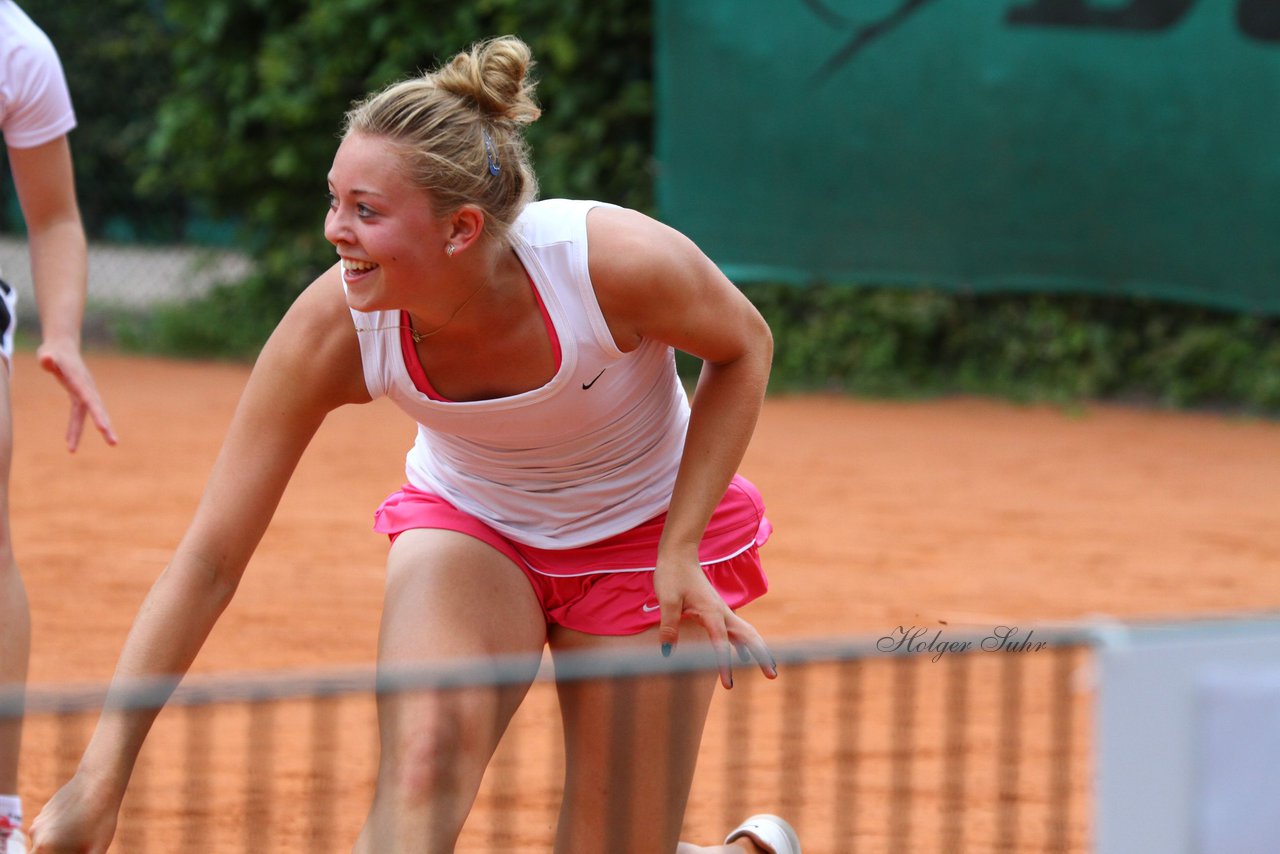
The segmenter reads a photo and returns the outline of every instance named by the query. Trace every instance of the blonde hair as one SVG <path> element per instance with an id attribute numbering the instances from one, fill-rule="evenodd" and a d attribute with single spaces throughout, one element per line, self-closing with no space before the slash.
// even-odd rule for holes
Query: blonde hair
<path id="1" fill-rule="evenodd" d="M 505 36 L 476 43 L 433 71 L 394 84 L 354 104 L 345 117 L 343 137 L 356 133 L 386 138 L 403 148 L 409 180 L 431 194 L 438 215 L 447 216 L 467 204 L 477 205 L 485 214 L 487 233 L 504 240 L 518 215 L 537 195 L 537 183 L 523 131 L 541 112 L 533 97 L 536 84 L 527 77 L 534 64 L 529 47 L 517 37 Z"/>

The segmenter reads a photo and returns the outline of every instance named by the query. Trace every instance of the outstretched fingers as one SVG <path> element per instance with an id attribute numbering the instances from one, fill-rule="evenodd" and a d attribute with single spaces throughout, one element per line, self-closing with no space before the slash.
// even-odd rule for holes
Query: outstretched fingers
<path id="1" fill-rule="evenodd" d="M 714 655 L 721 683 L 727 690 L 733 687 L 733 660 L 735 656 L 744 664 L 754 659 L 766 677 L 772 679 L 778 675 L 776 662 L 759 632 L 747 621 L 722 604 L 719 608 L 704 610 L 691 609 L 663 608 L 663 619 L 658 632 L 663 656 L 670 656 L 679 637 L 679 623 L 684 617 L 696 620 L 706 632 Z"/>
<path id="2" fill-rule="evenodd" d="M 118 441 L 108 414 L 95 385 L 91 374 L 78 353 L 57 351 L 51 348 L 42 348 L 39 354 L 39 363 L 42 369 L 53 375 L 66 390 L 71 400 L 71 405 L 65 439 L 69 450 L 74 452 L 79 446 L 86 418 L 90 419 L 108 445 L 115 445 Z"/>
<path id="3" fill-rule="evenodd" d="M 738 652 L 741 662 L 748 663 L 754 658 L 766 678 L 775 679 L 778 674 L 777 663 L 764 640 L 756 629 L 747 621 L 735 613 L 729 612 L 727 622 L 731 639 Z"/>
<path id="4" fill-rule="evenodd" d="M 731 689 L 734 683 L 732 669 L 733 647 L 729 638 L 728 628 L 724 619 L 717 615 L 707 619 L 700 620 L 707 631 L 716 661 L 721 683 L 727 689 Z"/>

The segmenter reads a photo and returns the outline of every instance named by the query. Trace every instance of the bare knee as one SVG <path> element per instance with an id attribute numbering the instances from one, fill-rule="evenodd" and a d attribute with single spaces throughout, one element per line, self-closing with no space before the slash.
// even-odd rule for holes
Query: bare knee
<path id="1" fill-rule="evenodd" d="M 389 738 L 384 739 L 384 766 L 387 770 L 382 783 L 393 788 L 397 801 L 410 808 L 430 803 L 441 795 L 457 793 L 471 774 L 471 769 L 483 769 L 487 756 L 484 747 L 488 740 L 461 708 L 434 703 L 405 704 L 398 715 Z"/>
<path id="2" fill-rule="evenodd" d="M 392 753 L 383 760 L 390 766 L 392 773 L 389 780 L 402 799 L 412 802 L 428 801 L 443 783 L 446 769 L 450 768 L 459 748 L 457 741 L 459 727 L 457 721 L 441 710 L 431 707 L 415 709 L 411 720 L 406 720 L 407 715 L 402 715 L 388 744 Z"/>

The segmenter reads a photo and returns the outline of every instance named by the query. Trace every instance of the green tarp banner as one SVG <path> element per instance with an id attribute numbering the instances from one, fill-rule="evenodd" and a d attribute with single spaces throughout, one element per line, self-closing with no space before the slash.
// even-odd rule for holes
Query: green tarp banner
<path id="1" fill-rule="evenodd" d="M 662 218 L 691 236 L 735 280 L 925 285 L 968 290 L 1041 290 L 1139 294 L 1265 313 L 1280 313 L 1280 0 L 656 0 L 658 203 Z"/>

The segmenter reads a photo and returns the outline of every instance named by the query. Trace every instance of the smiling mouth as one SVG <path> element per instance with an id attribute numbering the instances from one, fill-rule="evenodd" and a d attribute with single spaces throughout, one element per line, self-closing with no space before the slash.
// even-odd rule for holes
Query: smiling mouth
<path id="1" fill-rule="evenodd" d="M 373 263 L 343 258 L 341 262 L 342 269 L 344 276 L 349 278 L 356 277 L 371 271 L 377 269 L 378 265 Z"/>

